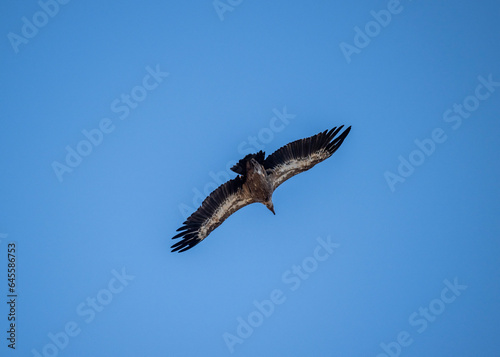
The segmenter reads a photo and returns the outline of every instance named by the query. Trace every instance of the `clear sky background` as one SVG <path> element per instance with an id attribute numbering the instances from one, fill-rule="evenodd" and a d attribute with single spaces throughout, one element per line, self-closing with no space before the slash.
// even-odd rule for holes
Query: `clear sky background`
<path id="1" fill-rule="evenodd" d="M 4 1 L 0 6 L 1 97 L 0 164 L 0 355 L 5 356 L 488 356 L 499 355 L 498 322 L 500 318 L 500 185 L 499 181 L 500 87 L 500 4 L 496 1 L 429 1 L 281 2 L 221 0 L 216 9 L 211 1 L 39 1 Z M 331 158 L 282 185 L 274 194 L 275 217 L 262 205 L 252 205 L 237 212 L 194 249 L 181 254 L 170 253 L 171 236 L 211 189 L 232 176 L 226 168 L 249 152 L 263 148 L 268 154 L 290 142 L 342 124 L 353 126 L 343 145 Z M 7 249 L 10 242 L 16 243 L 16 352 L 8 348 Z"/>

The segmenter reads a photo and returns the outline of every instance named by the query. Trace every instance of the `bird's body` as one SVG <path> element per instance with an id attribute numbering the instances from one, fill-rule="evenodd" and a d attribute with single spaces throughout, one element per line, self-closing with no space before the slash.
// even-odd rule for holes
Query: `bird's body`
<path id="1" fill-rule="evenodd" d="M 251 197 L 253 201 L 262 203 L 265 205 L 274 213 L 274 208 L 272 202 L 272 195 L 274 190 L 273 188 L 271 176 L 267 174 L 265 167 L 253 158 L 252 158 L 246 162 L 246 179 L 242 186 L 243 191 L 245 196 Z"/>
<path id="2" fill-rule="evenodd" d="M 228 217 L 241 208 L 249 204 L 259 202 L 263 204 L 275 214 L 272 198 L 272 194 L 278 186 L 291 177 L 310 168 L 329 157 L 338 149 L 350 131 L 350 127 L 337 136 L 343 126 L 306 138 L 292 142 L 284 146 L 266 158 L 263 151 L 247 155 L 230 169 L 240 175 L 220 186 L 207 197 L 197 211 L 192 214 L 177 231 L 181 232 L 172 238 L 183 238 L 172 246 L 172 252 L 177 251 L 181 252 L 189 249 L 203 240 Z"/>

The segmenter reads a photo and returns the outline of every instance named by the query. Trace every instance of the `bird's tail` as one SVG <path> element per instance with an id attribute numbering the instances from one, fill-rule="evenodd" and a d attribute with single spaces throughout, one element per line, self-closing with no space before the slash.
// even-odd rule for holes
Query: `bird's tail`
<path id="1" fill-rule="evenodd" d="M 231 169 L 234 172 L 244 176 L 246 175 L 246 162 L 252 159 L 252 158 L 256 160 L 258 163 L 263 164 L 264 162 L 264 158 L 265 154 L 262 150 L 254 154 L 250 154 L 246 155 L 243 159 L 240 159 L 238 163 L 234 165 Z"/>

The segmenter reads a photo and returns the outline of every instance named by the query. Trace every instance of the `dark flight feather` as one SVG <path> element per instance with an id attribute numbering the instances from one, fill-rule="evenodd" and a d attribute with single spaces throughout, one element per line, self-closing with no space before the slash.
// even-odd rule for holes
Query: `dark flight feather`
<path id="1" fill-rule="evenodd" d="M 271 176 L 271 180 L 274 190 L 283 182 L 297 174 L 308 170 L 318 163 L 330 157 L 340 146 L 350 131 L 351 127 L 348 127 L 339 137 L 334 137 L 342 130 L 343 126 L 340 126 L 313 136 L 292 142 L 282 147 L 266 158 L 263 165 Z"/>
<path id="2" fill-rule="evenodd" d="M 226 218 L 239 209 L 253 202 L 252 198 L 243 196 L 242 188 L 243 178 L 240 176 L 237 177 L 221 185 L 215 190 L 204 200 L 202 204 L 183 224 L 177 231 L 181 232 L 172 238 L 183 238 L 172 246 L 172 252 L 178 251 L 182 252 L 191 248 L 208 236 L 208 234 L 220 225 Z"/>

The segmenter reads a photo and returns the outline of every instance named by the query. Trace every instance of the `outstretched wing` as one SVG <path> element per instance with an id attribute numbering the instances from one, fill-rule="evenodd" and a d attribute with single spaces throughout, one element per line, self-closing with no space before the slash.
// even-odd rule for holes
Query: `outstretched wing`
<path id="1" fill-rule="evenodd" d="M 172 239 L 183 238 L 171 247 L 173 252 L 177 251 L 182 252 L 191 248 L 200 242 L 205 238 L 216 228 L 224 222 L 224 220 L 239 209 L 251 203 L 255 202 L 252 198 L 246 195 L 242 189 L 243 180 L 240 175 L 234 179 L 228 181 L 220 186 L 215 190 L 204 200 L 202 204 L 183 224 L 183 226 L 176 230 L 180 232 Z"/>
<path id="2" fill-rule="evenodd" d="M 320 133 L 319 134 L 292 142 L 282 147 L 266 158 L 263 165 L 271 176 L 273 185 L 273 189 L 275 189 L 286 180 L 297 174 L 305 171 L 311 168 L 318 163 L 328 158 L 339 148 L 352 127 L 349 127 L 337 136 L 342 129 L 343 125 Z"/>

